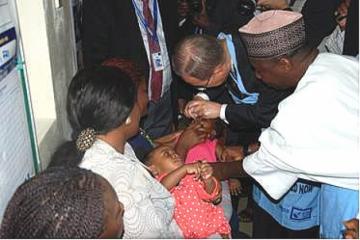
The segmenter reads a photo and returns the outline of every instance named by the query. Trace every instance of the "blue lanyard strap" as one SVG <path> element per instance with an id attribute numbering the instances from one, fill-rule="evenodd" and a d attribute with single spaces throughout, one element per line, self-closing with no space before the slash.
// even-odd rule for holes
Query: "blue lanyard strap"
<path id="1" fill-rule="evenodd" d="M 230 34 L 227 35 L 221 32 L 218 36 L 217 38 L 220 39 L 224 39 L 226 40 L 227 48 L 229 52 L 231 60 L 232 69 L 231 70 L 230 75 L 233 81 L 235 82 L 238 89 L 245 97 L 241 99 L 241 98 L 230 91 L 229 92 L 235 103 L 254 104 L 256 103 L 258 99 L 259 93 L 250 93 L 246 90 L 241 77 L 240 73 L 238 69 L 237 60 L 234 43 L 233 44 L 232 38 Z"/>
<path id="2" fill-rule="evenodd" d="M 157 0 L 153 0 L 153 12 L 154 26 L 154 30 L 151 29 L 143 14 L 143 13 L 139 8 L 135 1 L 136 0 L 132 0 L 133 5 L 135 9 L 136 14 L 139 18 L 142 26 L 152 38 L 155 42 L 158 42 L 157 31 L 158 13 Z"/>

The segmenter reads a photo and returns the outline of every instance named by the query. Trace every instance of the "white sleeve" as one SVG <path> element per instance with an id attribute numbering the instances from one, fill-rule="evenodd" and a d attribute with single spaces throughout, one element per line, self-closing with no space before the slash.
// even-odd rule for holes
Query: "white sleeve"
<path id="1" fill-rule="evenodd" d="M 123 218 L 124 222 L 124 238 L 135 238 L 139 239 L 144 238 L 168 238 L 171 231 L 168 220 L 166 210 L 160 207 L 156 207 L 152 201 L 148 187 L 146 182 L 141 180 L 142 179 L 141 174 L 138 174 L 135 166 L 130 166 L 126 164 L 123 169 L 115 173 L 111 175 L 112 183 L 118 196 L 119 201 L 123 203 L 125 209 Z"/>
<path id="2" fill-rule="evenodd" d="M 226 124 L 230 124 L 229 123 L 226 118 L 226 112 L 227 104 L 223 104 L 221 105 L 220 114 L 220 119 L 223 120 Z"/>
<path id="3" fill-rule="evenodd" d="M 258 152 L 250 156 L 244 160 L 244 169 L 261 184 L 272 197 L 277 199 L 287 191 L 295 181 L 299 178 L 330 184 L 335 186 L 357 190 L 359 189 L 359 171 L 357 167 L 359 162 L 359 103 L 359 67 L 358 62 L 348 60 L 340 56 L 329 54 L 319 54 L 316 60 L 310 65 L 305 74 L 299 82 L 295 91 L 278 105 L 279 111 L 267 129 L 263 131 L 259 139 L 261 146 Z"/>
<path id="4" fill-rule="evenodd" d="M 285 171 L 280 168 L 272 164 L 278 162 L 275 156 L 270 154 L 262 145 L 259 150 L 251 155 L 250 155 L 243 160 L 243 166 L 244 170 L 260 184 L 266 191 L 270 196 L 276 200 L 282 197 L 291 187 L 298 179 L 296 173 L 292 173 L 288 171 Z"/>

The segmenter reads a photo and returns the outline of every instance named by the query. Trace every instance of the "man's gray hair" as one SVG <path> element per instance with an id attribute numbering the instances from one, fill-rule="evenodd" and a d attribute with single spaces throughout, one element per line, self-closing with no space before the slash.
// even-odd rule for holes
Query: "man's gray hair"
<path id="1" fill-rule="evenodd" d="M 210 78 L 214 71 L 216 67 L 224 63 L 226 58 L 225 50 L 220 43 L 215 37 L 204 35 L 195 34 L 185 38 L 176 46 L 172 60 L 173 69 L 177 75 L 182 76 L 187 75 L 202 80 L 206 81 Z"/>

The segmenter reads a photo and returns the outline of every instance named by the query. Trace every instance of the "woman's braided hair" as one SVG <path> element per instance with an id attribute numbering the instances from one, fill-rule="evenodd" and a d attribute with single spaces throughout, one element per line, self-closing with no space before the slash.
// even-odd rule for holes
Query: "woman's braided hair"
<path id="1" fill-rule="evenodd" d="M 18 188 L 8 204 L 0 229 L 0 238 L 95 238 L 99 237 L 103 230 L 104 216 L 104 202 L 103 198 L 104 186 L 102 178 L 90 171 L 76 167 L 72 168 L 55 167 L 49 169 L 25 182 Z"/>

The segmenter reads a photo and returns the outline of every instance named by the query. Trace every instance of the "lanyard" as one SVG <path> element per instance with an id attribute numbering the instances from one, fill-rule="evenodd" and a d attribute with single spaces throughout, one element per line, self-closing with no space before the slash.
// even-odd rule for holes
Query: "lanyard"
<path id="1" fill-rule="evenodd" d="M 135 9 L 136 14 L 139 18 L 142 26 L 147 32 L 155 42 L 158 42 L 157 31 L 158 13 L 157 1 L 155 0 L 153 0 L 153 10 L 154 28 L 154 32 L 153 32 L 145 18 L 142 12 L 139 8 L 135 1 L 136 0 L 132 0 L 133 5 Z"/>
<path id="2" fill-rule="evenodd" d="M 242 99 L 240 98 L 232 92 L 230 90 L 229 92 L 236 104 L 242 103 L 247 104 L 254 104 L 257 102 L 259 93 L 251 93 L 247 92 L 243 83 L 242 80 L 237 64 L 237 60 L 234 43 L 233 44 L 232 38 L 230 34 L 227 35 L 221 32 L 218 36 L 217 38 L 220 39 L 225 39 L 226 41 L 227 46 L 231 59 L 232 68 L 230 73 L 231 79 L 235 82 L 237 87 L 242 94 L 246 95 L 246 97 Z"/>

